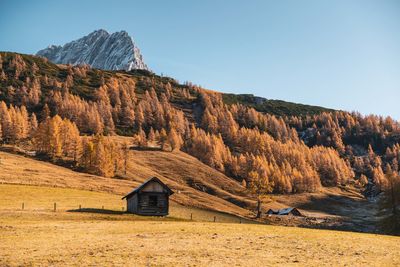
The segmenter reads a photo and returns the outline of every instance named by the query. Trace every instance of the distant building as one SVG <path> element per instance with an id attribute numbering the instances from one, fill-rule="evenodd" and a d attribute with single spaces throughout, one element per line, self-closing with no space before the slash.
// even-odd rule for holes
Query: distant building
<path id="1" fill-rule="evenodd" d="M 301 216 L 305 216 L 296 208 L 286 208 L 284 209 L 279 209 L 273 210 L 275 209 L 269 209 L 267 212 L 268 215 L 284 215 Z"/>
<path id="2" fill-rule="evenodd" d="M 157 177 L 153 177 L 148 180 L 122 198 L 127 200 L 127 212 L 141 215 L 160 216 L 164 216 L 168 215 L 169 209 L 169 196 L 173 194 L 173 191 L 159 179 Z"/>

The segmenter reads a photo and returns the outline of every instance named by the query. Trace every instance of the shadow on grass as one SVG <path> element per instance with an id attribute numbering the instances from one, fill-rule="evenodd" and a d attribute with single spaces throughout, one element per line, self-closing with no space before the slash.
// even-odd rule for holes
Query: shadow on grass
<path id="1" fill-rule="evenodd" d="M 198 221 L 196 222 L 225 223 L 253 224 L 259 224 L 260 222 L 250 219 L 242 217 L 238 217 L 229 213 L 221 212 L 222 217 L 217 215 L 213 216 L 207 216 L 207 219 L 201 217 L 200 220 L 194 220 L 190 219 L 190 213 L 187 218 L 177 217 L 169 215 L 165 216 L 141 215 L 131 213 L 124 211 L 113 210 L 97 208 L 82 208 L 80 209 L 73 209 L 67 210 L 67 212 L 76 213 L 96 214 L 101 215 L 126 215 L 117 217 L 109 216 L 101 216 L 101 218 L 113 218 L 116 220 L 138 220 L 161 221 L 174 221 L 191 222 Z"/>
<path id="2" fill-rule="evenodd" d="M 120 211 L 104 209 L 94 208 L 83 208 L 79 209 L 75 209 L 67 210 L 67 212 L 76 213 L 96 214 L 103 215 L 127 215 L 129 216 L 113 217 L 107 216 L 101 218 L 113 218 L 119 220 L 139 220 L 143 221 L 147 220 L 152 221 L 187 221 L 189 220 L 170 216 L 145 216 L 129 213 L 125 211 Z"/>
<path id="3" fill-rule="evenodd" d="M 144 151 L 164 151 L 159 147 L 130 147 L 131 150 Z"/>
<path id="4" fill-rule="evenodd" d="M 124 211 L 120 211 L 104 209 L 88 208 L 83 208 L 79 209 L 67 210 L 67 212 L 76 212 L 91 213 L 100 214 L 115 215 L 119 215 L 126 214 L 126 212 Z"/>

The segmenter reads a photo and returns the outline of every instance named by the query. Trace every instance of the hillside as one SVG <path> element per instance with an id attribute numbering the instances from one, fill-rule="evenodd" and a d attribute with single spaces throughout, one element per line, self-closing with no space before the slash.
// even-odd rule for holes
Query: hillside
<path id="1" fill-rule="evenodd" d="M 250 217 L 250 212 L 230 202 L 251 203 L 244 195 L 244 188 L 237 183 L 222 174 L 184 153 L 150 152 L 131 151 L 131 159 L 126 179 L 112 179 L 83 173 L 75 172 L 65 168 L 45 162 L 39 161 L 22 156 L 4 152 L 0 152 L 0 164 L 2 171 L 0 175 L 0 183 L 58 187 L 80 189 L 117 194 L 121 197 L 150 177 L 155 176 L 160 178 L 176 192 L 171 198 L 174 202 L 189 206 L 235 214 Z"/>
<path id="2" fill-rule="evenodd" d="M 295 103 L 288 102 L 280 100 L 273 100 L 255 96 L 251 94 L 227 94 L 222 94 L 223 101 L 227 104 L 242 104 L 251 107 L 260 112 L 266 113 L 279 116 L 301 116 L 318 114 L 324 112 L 334 112 L 335 110 L 327 108 L 317 106 L 313 106 Z"/>
<path id="3" fill-rule="evenodd" d="M 55 65 L 40 57 L 1 52 L 0 57 L 0 140 L 7 146 L 22 148 L 39 159 L 58 164 L 83 173 L 89 173 L 104 177 L 121 178 L 140 182 L 152 175 L 156 175 L 166 181 L 179 192 L 185 192 L 176 196 L 177 202 L 204 208 L 214 205 L 215 210 L 246 216 L 257 206 L 260 215 L 262 203 L 266 204 L 271 196 L 278 199 L 282 195 L 281 203 L 287 206 L 292 203 L 300 207 L 314 207 L 316 205 L 285 200 L 294 199 L 301 194 L 323 194 L 308 202 L 318 203 L 319 199 L 326 199 L 324 213 L 329 212 L 330 202 L 352 206 L 347 210 L 333 208 L 332 213 L 342 216 L 365 218 L 365 225 L 374 214 L 366 212 L 367 209 L 375 211 L 377 203 L 365 201 L 364 195 L 373 199 L 382 199 L 387 208 L 382 211 L 396 210 L 397 200 L 390 202 L 388 193 L 397 190 L 398 168 L 400 161 L 400 124 L 392 119 L 345 112 L 245 95 L 225 94 L 208 90 L 189 83 L 181 84 L 171 78 L 158 76 L 146 70 L 124 71 L 102 71 L 85 66 Z"/>
<path id="4" fill-rule="evenodd" d="M 255 201 L 253 197 L 249 197 L 245 189 L 241 185 L 217 171 L 205 165 L 196 159 L 182 152 L 143 151 L 134 150 L 130 152 L 130 161 L 127 174 L 124 179 L 107 178 L 83 173 L 75 172 L 60 166 L 7 152 L 0 152 L 0 165 L 2 169 L 0 176 L 0 184 L 28 185 L 61 188 L 88 190 L 95 192 L 115 194 L 121 197 L 149 177 L 156 176 L 160 178 L 176 192 L 171 198 L 176 205 L 212 211 L 216 211 L 248 218 L 254 218 Z M 376 231 L 377 215 L 376 207 L 367 201 L 358 193 L 349 189 L 326 189 L 316 193 L 306 193 L 294 195 L 276 195 L 266 199 L 263 206 L 264 210 L 296 206 L 307 216 L 320 220 L 318 224 L 306 220 L 285 221 L 276 221 L 272 218 L 264 217 L 263 220 L 271 224 L 320 228 L 330 228 L 372 232 Z M 124 206 L 124 202 L 120 201 L 118 205 L 111 204 L 112 207 Z M 96 202 L 90 202 L 91 207 L 98 208 Z M 77 199 L 82 199 L 78 191 L 75 195 Z M 103 201 L 104 205 L 110 206 L 107 201 Z M 19 203 L 10 203 L 11 207 Z"/>
<path id="5" fill-rule="evenodd" d="M 87 73 L 89 76 L 85 79 L 76 79 L 71 87 L 74 89 L 73 92 L 87 99 L 93 99 L 95 91 L 100 87 L 102 78 L 106 79 L 111 77 L 120 78 L 126 77 L 133 78 L 137 82 L 137 91 L 139 94 L 149 89 L 147 84 L 140 81 L 146 78 L 151 79 L 154 85 L 170 83 L 172 87 L 180 90 L 191 89 L 192 86 L 188 84 L 181 84 L 173 78 L 160 76 L 146 70 L 116 71 L 115 72 L 103 70 L 90 69 Z M 224 100 L 227 104 L 238 103 L 254 107 L 259 111 L 279 115 L 303 115 L 320 113 L 326 111 L 334 111 L 331 109 L 276 100 L 268 100 L 247 95 L 222 94 Z M 42 58 L 34 56 L 22 54 L 18 54 L 31 66 L 35 63 L 38 68 L 38 73 L 41 76 L 54 77 L 62 80 L 66 78 L 68 74 L 68 69 L 63 65 L 56 65 Z M 193 105 L 195 101 L 191 101 L 187 102 L 183 97 L 177 97 L 173 103 L 176 107 L 180 108 L 183 106 L 188 108 L 187 112 L 193 114 Z M 3 79 L 0 83 L 3 88 L 10 85 L 17 86 L 22 84 L 23 78 L 8 80 Z M 2 57 L 4 64 L 3 70 L 7 70 L 8 66 L 6 63 L 18 53 L 6 52 L 0 52 L 0 56 Z M 5 100 L 5 95 L 3 94 L 0 100 Z"/>

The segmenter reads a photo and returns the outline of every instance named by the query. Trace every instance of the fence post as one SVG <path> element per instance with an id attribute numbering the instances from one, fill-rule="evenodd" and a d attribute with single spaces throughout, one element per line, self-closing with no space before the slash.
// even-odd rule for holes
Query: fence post
<path id="1" fill-rule="evenodd" d="M 216 222 L 216 216 L 214 216 L 214 222 Z"/>
<path id="2" fill-rule="evenodd" d="M 81 210 L 81 203 L 79 206 L 79 210 Z"/>
<path id="3" fill-rule="evenodd" d="M 191 212 L 190 219 L 191 220 L 193 220 L 193 217 Z"/>
<path id="4" fill-rule="evenodd" d="M 24 210 L 24 201 L 22 204 L 22 210 Z"/>
<path id="5" fill-rule="evenodd" d="M 54 212 L 56 212 L 56 203 L 54 203 Z"/>
<path id="6" fill-rule="evenodd" d="M 104 210 L 104 206 L 102 206 L 102 210 Z"/>

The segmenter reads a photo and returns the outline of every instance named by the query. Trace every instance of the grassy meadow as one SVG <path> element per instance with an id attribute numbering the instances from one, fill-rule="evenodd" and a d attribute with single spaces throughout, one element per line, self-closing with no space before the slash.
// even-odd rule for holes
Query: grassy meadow
<path id="1" fill-rule="evenodd" d="M 114 220 L 129 220 L 149 217 L 136 216 L 124 213 L 126 206 L 126 201 L 121 199 L 120 195 L 99 192 L 65 188 L 2 184 L 0 187 L 0 211 L 5 212 L 21 212 L 21 214 L 31 214 L 40 213 L 44 214 L 49 213 L 55 215 L 61 212 L 63 217 L 74 216 L 79 212 L 79 216 L 92 215 L 100 216 L 117 215 Z M 198 221 L 214 221 L 215 216 L 217 222 L 252 222 L 245 219 L 228 214 L 183 206 L 174 202 L 170 202 L 170 214 L 169 218 L 179 220 L 188 220 L 192 219 Z M 56 203 L 56 214 L 54 214 L 54 203 Z M 21 209 L 24 204 L 24 210 Z"/>
<path id="2" fill-rule="evenodd" d="M 338 266 L 398 266 L 400 262 L 400 238 L 391 236 L 263 225 L 243 221 L 240 225 L 238 217 L 219 213 L 184 207 L 174 203 L 171 207 L 170 216 L 165 218 L 145 217 L 121 213 L 124 203 L 119 195 L 72 189 L 2 184 L 0 190 L 0 266 L 83 266 L 230 266 L 271 266 L 275 265 L 296 266 L 319 266 L 323 265 Z M 87 212 L 74 212 L 81 205 Z M 53 202 L 57 202 L 57 212 L 53 211 Z M 195 220 L 189 220 L 191 212 Z M 217 216 L 217 222 L 213 222 L 213 216 Z M 23 201 L 26 207 L 21 211 Z"/>

